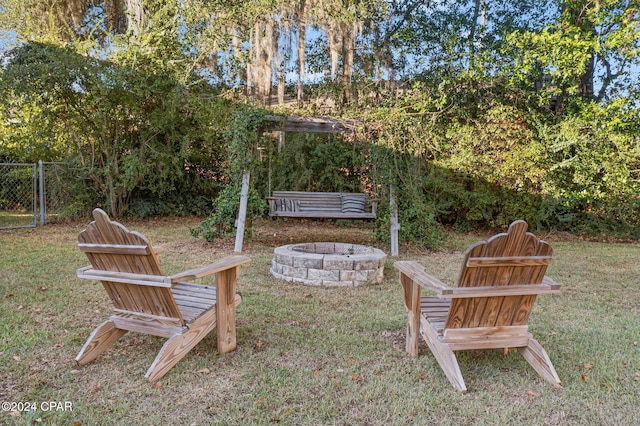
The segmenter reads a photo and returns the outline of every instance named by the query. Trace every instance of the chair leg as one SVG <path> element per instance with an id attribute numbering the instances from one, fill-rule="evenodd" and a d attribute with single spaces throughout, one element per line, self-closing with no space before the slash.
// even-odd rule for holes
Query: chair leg
<path id="1" fill-rule="evenodd" d="M 527 361 L 535 370 L 542 377 L 556 387 L 561 387 L 561 382 L 555 370 L 555 369 L 543 347 L 535 339 L 531 338 L 528 345 L 529 346 L 518 348 L 519 351 Z"/>
<path id="2" fill-rule="evenodd" d="M 236 294 L 236 288 L 239 271 L 239 266 L 218 272 L 217 279 L 216 307 L 217 337 L 217 349 L 220 354 L 228 353 L 236 349 L 237 345 L 236 336 L 236 306 L 240 303 L 237 299 L 239 295 Z"/>
<path id="3" fill-rule="evenodd" d="M 455 354 L 450 348 L 449 346 L 439 341 L 436 332 L 426 319 L 422 318 L 421 321 L 421 334 L 448 379 L 457 391 L 465 394 L 467 390 Z"/>
<path id="4" fill-rule="evenodd" d="M 79 365 L 86 365 L 94 360 L 103 352 L 107 349 L 121 337 L 128 332 L 126 331 L 128 330 L 118 329 L 110 319 L 96 328 L 91 334 L 81 350 L 75 359 Z"/>
<path id="5" fill-rule="evenodd" d="M 409 310 L 407 314 L 408 318 L 407 322 L 406 343 L 405 348 L 407 352 L 412 356 L 418 356 L 419 352 L 419 328 L 420 316 L 416 315 Z"/>
<path id="6" fill-rule="evenodd" d="M 172 336 L 165 343 L 147 372 L 145 376 L 149 382 L 155 382 L 169 372 L 172 367 L 174 366 L 216 326 L 216 309 L 211 309 L 205 313 L 192 323 L 189 326 L 183 333 Z"/>

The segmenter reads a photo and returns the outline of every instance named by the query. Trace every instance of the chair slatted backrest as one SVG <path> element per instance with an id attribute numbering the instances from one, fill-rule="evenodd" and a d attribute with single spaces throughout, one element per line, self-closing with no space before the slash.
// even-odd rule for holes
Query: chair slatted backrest
<path id="1" fill-rule="evenodd" d="M 93 215 L 95 220 L 83 231 L 78 235 L 79 249 L 85 253 L 94 269 L 118 273 L 129 273 L 153 276 L 162 276 L 163 274 L 156 254 L 146 237 L 138 232 L 130 231 L 120 223 L 111 221 L 105 212 L 99 209 L 95 209 Z M 181 326 L 185 324 L 169 286 L 164 285 L 154 285 L 150 280 L 149 285 L 128 284 L 101 280 L 116 309 L 125 313 L 151 315 L 163 318 L 165 323 Z"/>
<path id="2" fill-rule="evenodd" d="M 552 250 L 551 246 L 527 231 L 527 223 L 523 221 L 515 221 L 509 228 L 508 232 L 496 235 L 488 240 L 474 244 L 466 251 L 461 274 L 457 284 L 458 287 L 476 287 L 522 285 L 541 284 L 545 275 L 547 267 L 551 260 Z M 458 298 L 453 300 L 445 327 L 451 328 L 491 327 L 519 325 L 526 325 L 537 295 L 525 295 L 523 296 L 501 296 Z"/>

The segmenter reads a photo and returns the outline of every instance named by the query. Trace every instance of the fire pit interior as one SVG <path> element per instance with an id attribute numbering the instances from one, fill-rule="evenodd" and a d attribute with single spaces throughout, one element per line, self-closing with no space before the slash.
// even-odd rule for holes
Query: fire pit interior
<path id="1" fill-rule="evenodd" d="M 275 277 L 286 281 L 318 286 L 357 286 L 363 283 L 380 283 L 383 278 L 383 273 L 386 254 L 377 248 L 354 244 L 331 242 L 293 244 L 279 247 L 274 250 L 271 272 Z"/>

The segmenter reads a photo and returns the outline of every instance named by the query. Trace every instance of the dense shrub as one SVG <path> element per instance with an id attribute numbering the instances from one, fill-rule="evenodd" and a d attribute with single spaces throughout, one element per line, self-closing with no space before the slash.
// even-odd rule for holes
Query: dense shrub
<path id="1" fill-rule="evenodd" d="M 526 219 L 534 229 L 554 229 L 573 232 L 637 237 L 640 233 L 637 209 L 640 202 L 640 127 L 637 110 L 623 103 L 606 105 L 593 102 L 584 102 L 565 115 L 556 116 L 546 108 L 534 108 L 529 104 L 519 104 L 509 97 L 486 96 L 487 102 L 476 99 L 472 107 L 459 99 L 463 97 L 459 92 L 455 104 L 437 104 L 438 97 L 433 92 L 404 100 L 394 109 L 382 111 L 386 121 L 376 136 L 380 147 L 377 164 L 384 164 L 390 180 L 398 184 L 400 197 L 400 215 L 405 239 L 421 238 L 428 246 L 435 225 L 442 224 L 466 231 L 482 228 L 503 229 L 514 219 Z"/>
<path id="2" fill-rule="evenodd" d="M 71 47 L 30 42 L 12 52 L 7 66 L 0 76 L 0 91 L 6 101 L 2 107 L 2 117 L 12 117 L 2 130 L 13 158 L 22 161 L 36 161 L 43 158 L 49 161 L 68 161 L 75 172 L 74 187 L 77 201 L 70 206 L 82 215 L 95 206 L 101 206 L 115 216 L 128 215 L 137 216 L 202 213 L 219 190 L 225 150 L 220 121 L 226 117 L 230 104 L 217 98 L 212 87 L 197 80 L 195 76 L 180 80 L 170 69 L 160 67 L 153 57 L 145 56 L 146 51 L 129 52 L 129 56 L 100 60 L 79 53 Z"/>
<path id="3" fill-rule="evenodd" d="M 139 216 L 213 213 L 195 234 L 211 239 L 232 233 L 237 212 L 240 178 L 244 169 L 252 171 L 249 219 L 266 212 L 264 197 L 272 190 L 337 191 L 365 191 L 383 199 L 377 226 L 380 238 L 388 236 L 389 184 L 395 187 L 403 239 L 436 248 L 442 242 L 444 225 L 463 230 L 504 228 L 515 219 L 526 219 L 535 230 L 552 229 L 593 234 L 604 233 L 637 238 L 640 234 L 640 121 L 632 103 L 622 99 L 607 104 L 590 101 L 574 102 L 560 115 L 495 82 L 486 85 L 467 80 L 440 84 L 423 82 L 405 96 L 357 112 L 364 124 L 357 137 L 288 134 L 284 146 L 262 135 L 267 112 L 263 109 L 224 100 L 211 86 L 192 74 L 178 72 L 146 46 L 134 46 L 101 60 L 80 53 L 77 48 L 30 42 L 13 51 L 0 75 L 2 155 L 18 161 L 54 160 L 70 162 L 74 200 L 69 206 L 70 214 L 83 215 L 98 205 L 117 215 Z"/>

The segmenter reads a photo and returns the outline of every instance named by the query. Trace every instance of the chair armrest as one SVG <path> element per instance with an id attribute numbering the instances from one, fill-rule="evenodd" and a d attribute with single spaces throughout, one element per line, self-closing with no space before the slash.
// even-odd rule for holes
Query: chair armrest
<path id="1" fill-rule="evenodd" d="M 453 288 L 445 284 L 441 281 L 425 272 L 424 267 L 415 261 L 398 261 L 394 263 L 394 268 L 398 270 L 402 274 L 410 278 L 413 282 L 426 289 L 438 292 L 440 294 L 449 294 L 453 292 Z"/>
<path id="2" fill-rule="evenodd" d="M 377 205 L 380 200 L 381 202 L 381 199 L 377 198 L 373 199 L 370 199 L 371 211 L 372 214 L 377 215 Z"/>
<path id="3" fill-rule="evenodd" d="M 559 292 L 562 285 L 558 283 L 550 277 L 545 275 L 543 279 L 543 283 L 544 285 L 548 285 L 551 290 Z"/>
<path id="4" fill-rule="evenodd" d="M 212 263 L 202 267 L 188 270 L 168 277 L 171 283 L 175 283 L 181 281 L 192 281 L 215 273 L 233 268 L 249 262 L 251 259 L 248 257 L 239 255 L 235 255 L 216 260 Z"/>
<path id="5" fill-rule="evenodd" d="M 279 198 L 269 196 L 265 198 L 268 204 L 270 211 L 275 211 L 276 209 L 276 200 Z"/>

